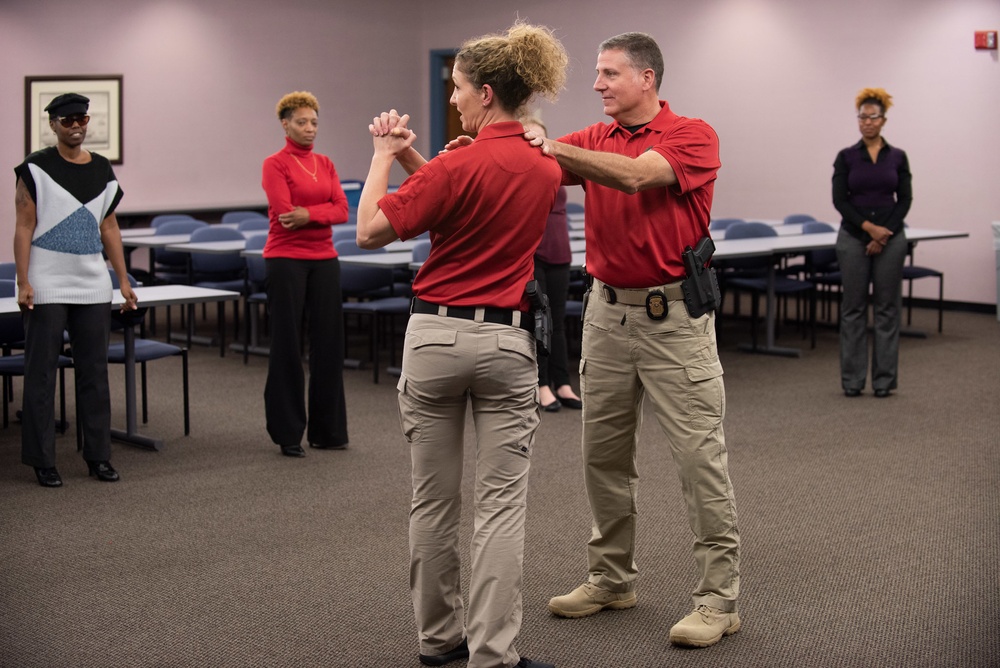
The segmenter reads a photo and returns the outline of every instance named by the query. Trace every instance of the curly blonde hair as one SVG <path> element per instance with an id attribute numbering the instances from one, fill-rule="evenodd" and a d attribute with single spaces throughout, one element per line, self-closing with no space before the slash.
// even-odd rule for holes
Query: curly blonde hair
<path id="1" fill-rule="evenodd" d="M 283 96 L 276 105 L 276 112 L 279 119 L 288 119 L 295 110 L 304 107 L 310 108 L 319 114 L 319 104 L 317 99 L 312 93 L 305 91 L 295 91 Z"/>
<path id="2" fill-rule="evenodd" d="M 892 105 L 892 96 L 881 88 L 864 88 L 858 94 L 856 98 L 856 109 L 859 110 L 865 104 L 877 104 L 881 109 L 884 114 Z"/>
<path id="3" fill-rule="evenodd" d="M 491 34 L 466 41 L 456 56 L 456 65 L 477 89 L 489 83 L 500 104 L 508 111 L 517 112 L 536 93 L 554 101 L 565 83 L 568 56 L 562 44 L 548 27 L 532 25 L 518 21 L 504 33 Z"/>

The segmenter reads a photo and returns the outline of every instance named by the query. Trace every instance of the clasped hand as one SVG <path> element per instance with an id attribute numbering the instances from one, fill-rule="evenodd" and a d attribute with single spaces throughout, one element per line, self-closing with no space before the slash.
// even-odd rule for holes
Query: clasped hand
<path id="1" fill-rule="evenodd" d="M 373 123 L 369 125 L 369 130 L 373 137 L 373 143 L 376 154 L 390 155 L 395 157 L 412 146 L 416 138 L 415 133 L 407 127 L 410 118 L 408 114 L 400 116 L 394 108 L 373 118 Z"/>

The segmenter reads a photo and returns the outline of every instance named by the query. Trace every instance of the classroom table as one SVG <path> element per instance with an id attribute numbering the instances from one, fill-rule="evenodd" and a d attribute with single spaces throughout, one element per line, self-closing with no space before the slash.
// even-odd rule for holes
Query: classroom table
<path id="1" fill-rule="evenodd" d="M 137 423 L 135 361 L 135 335 L 134 326 L 126 326 L 123 331 L 126 363 L 125 368 L 126 430 L 111 429 L 112 439 L 148 449 L 161 450 L 163 445 L 162 440 L 142 435 L 138 432 Z M 237 300 L 240 293 L 178 285 L 162 285 L 164 286 L 140 287 L 133 288 L 137 298 L 137 305 L 141 308 L 161 306 L 217 302 L 221 307 L 225 301 Z M 16 297 L 0 298 L 0 314 L 19 313 Z M 110 310 L 116 312 L 124 301 L 119 290 L 114 290 Z M 224 339 L 224 331 L 220 328 L 220 341 Z"/>

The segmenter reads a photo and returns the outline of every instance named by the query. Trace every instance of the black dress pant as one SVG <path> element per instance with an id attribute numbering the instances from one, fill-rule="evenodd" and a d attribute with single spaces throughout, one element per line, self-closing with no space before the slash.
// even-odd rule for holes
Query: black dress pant
<path id="1" fill-rule="evenodd" d="M 549 385 L 554 389 L 570 383 L 568 368 L 568 352 L 565 323 L 570 271 L 570 264 L 551 264 L 535 257 L 534 264 L 534 277 L 539 283 L 540 290 L 548 296 L 552 320 L 552 328 L 550 344 L 550 355 L 538 355 L 539 379 L 539 387 Z"/>
<path id="2" fill-rule="evenodd" d="M 281 446 L 299 445 L 305 432 L 309 443 L 325 446 L 348 444 L 346 405 L 343 385 L 344 333 L 339 259 L 303 260 L 283 258 L 266 259 L 268 305 L 271 317 L 271 339 L 268 373 L 264 394 L 267 429 L 272 441 Z M 309 380 L 308 387 L 308 417 L 305 397 L 306 393 L 302 343 L 304 330 L 308 335 Z"/>
<path id="3" fill-rule="evenodd" d="M 83 438 L 83 458 L 90 462 L 108 461 L 110 457 L 110 396 L 108 376 L 108 349 L 111 315 L 109 303 L 93 304 L 51 304 L 37 305 L 24 313 L 25 335 L 25 371 L 22 416 L 22 463 L 37 468 L 55 467 L 55 421 L 54 396 L 58 371 L 57 362 L 64 346 L 64 330 L 69 332 L 75 374 L 76 396 L 76 410 Z"/>

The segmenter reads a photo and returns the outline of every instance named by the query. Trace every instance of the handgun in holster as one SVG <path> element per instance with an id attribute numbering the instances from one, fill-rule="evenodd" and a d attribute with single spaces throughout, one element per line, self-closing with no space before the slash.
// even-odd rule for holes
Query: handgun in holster
<path id="1" fill-rule="evenodd" d="M 538 280 L 530 280 L 526 286 L 526 293 L 530 302 L 535 324 L 534 333 L 537 345 L 539 355 L 548 355 L 550 350 L 552 323 L 552 319 L 547 295 L 539 289 Z"/>
<path id="2" fill-rule="evenodd" d="M 714 268 L 706 266 L 715 251 L 715 245 L 711 238 L 706 236 L 699 241 L 694 248 L 688 245 L 682 255 L 688 276 L 682 283 L 682 287 L 685 303 L 691 317 L 696 318 L 715 310 L 721 302 L 721 297 L 716 274 Z"/>

